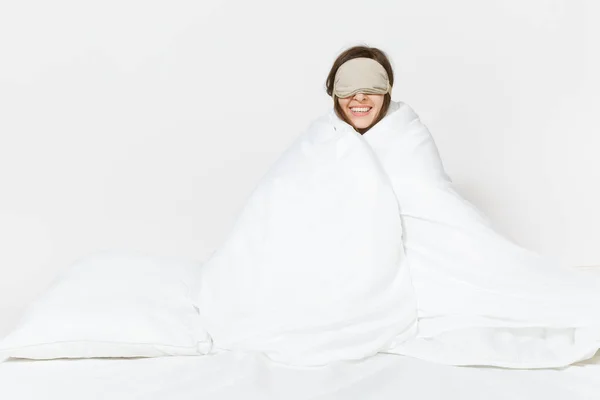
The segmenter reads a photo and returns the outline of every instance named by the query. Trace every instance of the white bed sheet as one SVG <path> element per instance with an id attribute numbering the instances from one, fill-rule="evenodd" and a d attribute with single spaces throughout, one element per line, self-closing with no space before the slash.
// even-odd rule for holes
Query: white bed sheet
<path id="1" fill-rule="evenodd" d="M 224 353 L 211 356 L 171 357 L 143 359 L 102 359 L 37 361 L 15 360 L 0 364 L 0 399 L 14 400 L 27 399 L 67 400 L 74 399 L 237 399 L 316 399 L 412 399 L 477 400 L 512 399 L 560 400 L 600 399 L 600 357 L 560 370 L 511 370 L 495 368 L 458 367 L 435 364 L 397 355 L 381 354 L 360 362 L 344 362 L 317 368 L 294 368 L 277 365 L 259 355 Z"/>

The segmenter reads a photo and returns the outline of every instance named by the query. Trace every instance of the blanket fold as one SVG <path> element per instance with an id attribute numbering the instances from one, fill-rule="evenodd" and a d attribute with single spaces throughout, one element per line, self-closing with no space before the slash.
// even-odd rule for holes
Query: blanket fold
<path id="1" fill-rule="evenodd" d="M 200 315 L 217 348 L 228 350 L 259 351 L 276 361 L 298 365 L 320 365 L 339 360 L 359 359 L 381 352 L 391 352 L 448 364 L 535 368 L 558 367 L 592 357 L 600 346 L 600 276 L 580 275 L 520 247 L 495 232 L 487 218 L 454 190 L 430 133 L 407 103 L 392 102 L 386 116 L 362 137 L 332 111 L 314 121 L 269 170 L 252 193 L 226 241 L 203 266 L 200 291 L 197 299 Z"/>

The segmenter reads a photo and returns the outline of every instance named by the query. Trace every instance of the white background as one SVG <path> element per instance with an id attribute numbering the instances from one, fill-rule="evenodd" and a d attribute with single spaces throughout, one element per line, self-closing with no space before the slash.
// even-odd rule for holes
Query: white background
<path id="1" fill-rule="evenodd" d="M 72 261 L 95 250 L 124 249 L 203 260 L 225 237 L 246 197 L 273 161 L 312 120 L 332 106 L 323 84 L 336 55 L 351 45 L 365 44 L 381 48 L 391 57 L 396 77 L 392 98 L 410 103 L 433 134 L 447 170 L 460 192 L 491 217 L 498 230 L 520 244 L 570 265 L 600 264 L 600 122 L 597 115 L 600 102 L 600 26 L 600 7 L 592 0 L 541 0 L 287 1 L 24 1 L 0 2 L 0 335 L 5 334 L 28 304 Z"/>

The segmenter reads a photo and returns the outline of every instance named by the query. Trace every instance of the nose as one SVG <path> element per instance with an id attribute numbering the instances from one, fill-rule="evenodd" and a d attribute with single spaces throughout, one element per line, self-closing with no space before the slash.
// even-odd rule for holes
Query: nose
<path id="1" fill-rule="evenodd" d="M 361 92 L 359 92 L 355 94 L 354 97 L 357 101 L 362 101 L 365 97 L 365 95 Z"/>

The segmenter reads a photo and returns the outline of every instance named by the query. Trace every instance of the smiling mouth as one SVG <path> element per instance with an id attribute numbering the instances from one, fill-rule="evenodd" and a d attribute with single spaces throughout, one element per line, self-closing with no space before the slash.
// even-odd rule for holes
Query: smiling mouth
<path id="1" fill-rule="evenodd" d="M 359 117 L 369 115 L 369 114 L 372 109 L 372 107 L 367 107 L 369 106 L 365 107 L 351 107 L 350 110 L 353 116 L 357 116 Z"/>

